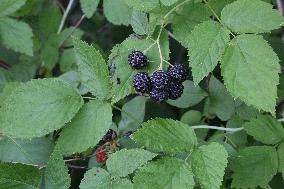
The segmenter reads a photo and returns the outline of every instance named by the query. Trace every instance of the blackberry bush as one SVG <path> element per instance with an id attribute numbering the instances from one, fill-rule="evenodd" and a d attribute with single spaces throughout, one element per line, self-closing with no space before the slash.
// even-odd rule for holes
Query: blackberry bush
<path id="1" fill-rule="evenodd" d="M 284 66 L 283 29 L 284 23 L 283 0 L 11 0 L 0 0 L 0 189 L 25 188 L 68 189 L 118 188 L 133 189 L 193 189 L 197 188 L 212 189 L 245 189 L 249 188 L 284 189 L 284 159 L 284 78 L 280 65 Z"/>

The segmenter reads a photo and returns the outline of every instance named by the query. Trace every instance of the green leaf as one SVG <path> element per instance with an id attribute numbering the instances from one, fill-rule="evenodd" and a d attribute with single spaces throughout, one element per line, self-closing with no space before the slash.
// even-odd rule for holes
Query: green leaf
<path id="1" fill-rule="evenodd" d="M 139 35 L 144 35 L 148 33 L 149 31 L 149 26 L 150 28 L 149 24 L 147 14 L 141 11 L 135 11 L 135 9 L 132 13 L 131 21 L 131 25 L 133 29 L 134 32 Z"/>
<path id="2" fill-rule="evenodd" d="M 229 31 L 218 23 L 213 21 L 207 21 L 200 24 L 194 28 L 189 37 L 188 47 L 189 53 L 189 61 L 192 68 L 193 81 L 196 85 L 215 68 L 221 58 L 221 55 L 224 53 L 226 44 L 229 42 L 230 38 Z"/>
<path id="3" fill-rule="evenodd" d="M 209 95 L 206 101 L 204 108 L 206 113 L 209 114 L 214 114 L 218 116 L 222 121 L 225 121 L 229 119 L 235 112 L 235 105 L 234 100 L 230 94 L 227 91 L 224 85 L 217 79 L 213 76 L 210 78 L 209 87 Z"/>
<path id="4" fill-rule="evenodd" d="M 197 140 L 194 131 L 189 127 L 185 124 L 179 121 L 175 121 L 170 119 L 166 119 L 156 118 L 142 124 L 141 129 L 135 132 L 132 137 L 134 141 L 152 151 L 157 152 L 177 153 L 182 152 L 191 152 L 193 148 L 197 144 Z"/>
<path id="5" fill-rule="evenodd" d="M 99 143 L 99 142 L 109 129 L 112 123 L 112 109 L 109 103 L 104 102 L 96 100 L 92 100 L 92 101 L 84 105 L 75 117 L 66 126 L 60 134 L 57 144 L 60 148 L 63 154 L 69 154 L 79 153 L 84 151 L 91 147 L 93 147 Z"/>
<path id="6" fill-rule="evenodd" d="M 189 80 L 186 80 L 184 83 L 183 81 L 184 91 L 181 97 L 175 100 L 168 100 L 167 103 L 173 106 L 180 108 L 187 108 L 195 105 L 202 101 L 207 95 L 207 93 L 198 86 L 195 86 L 193 82 Z"/>
<path id="7" fill-rule="evenodd" d="M 32 166 L 19 164 L 7 163 L 0 163 L 0 183 L 1 189 L 35 189 L 39 188 L 41 177 L 40 171 L 36 168 Z"/>
<path id="8" fill-rule="evenodd" d="M 116 178 L 112 179 L 107 171 L 101 168 L 92 168 L 92 169 L 86 172 L 82 181 L 80 185 L 80 189 L 131 189 L 133 188 L 133 184 L 127 179 Z"/>
<path id="9" fill-rule="evenodd" d="M 114 0 L 116 1 L 110 0 L 105 0 L 103 1 L 104 13 L 105 15 L 109 22 L 110 22 L 116 25 L 129 25 L 131 22 L 132 13 L 132 9 L 123 1 L 125 0 Z"/>
<path id="10" fill-rule="evenodd" d="M 278 164 L 277 154 L 276 150 L 272 147 L 264 146 L 254 146 L 252 147 L 248 147 L 241 150 L 237 157 L 233 160 L 232 164 L 233 176 L 232 174 L 233 179 L 231 187 L 236 188 L 257 188 L 257 186 L 263 187 L 263 188 L 267 186 L 269 182 L 277 172 Z"/>
<path id="11" fill-rule="evenodd" d="M 284 19 L 278 11 L 274 9 L 272 5 L 259 0 L 238 0 L 228 5 L 222 10 L 221 14 L 221 18 L 222 22 L 226 25 L 233 31 L 239 33 L 261 33 L 268 32 L 272 30 L 277 29 L 284 25 Z M 260 13 L 261 10 L 261 15 Z"/>
<path id="12" fill-rule="evenodd" d="M 0 9 L 0 17 L 4 16 L 9 15 L 15 12 L 22 6 L 26 3 L 26 0 L 1 0 Z"/>
<path id="13" fill-rule="evenodd" d="M 133 179 L 134 183 L 134 189 L 160 189 L 164 188 L 173 189 L 194 189 L 194 181 L 192 171 L 189 165 L 185 161 L 175 158 L 164 158 L 157 161 L 148 163 L 143 167 L 139 169 Z"/>
<path id="14" fill-rule="evenodd" d="M 33 43 L 32 39 L 33 35 L 32 30 L 29 26 L 29 25 L 24 22 L 13 19 L 6 17 L 2 17 L 4 18 L 0 18 L 0 41 L 4 46 L 17 52 L 23 53 L 27 55 L 32 56 L 33 54 Z"/>
<path id="15" fill-rule="evenodd" d="M 79 69 L 79 71 L 83 84 L 87 86 L 91 93 L 100 99 L 107 99 L 109 98 L 111 86 L 109 73 L 107 65 L 104 59 L 98 50 L 84 42 L 74 37 L 73 41 L 74 45 L 74 49 L 77 57 Z"/>
<path id="16" fill-rule="evenodd" d="M 0 94 L 0 107 L 4 105 L 3 104 L 8 96 L 12 94 L 11 93 L 21 84 L 17 82 L 10 82 L 8 83 L 7 83 L 3 89 L 3 90 Z"/>
<path id="17" fill-rule="evenodd" d="M 283 142 L 278 146 L 277 150 L 279 163 L 279 170 L 282 174 L 283 180 L 284 178 L 284 142 Z"/>
<path id="18" fill-rule="evenodd" d="M 177 0 L 161 0 L 162 4 L 164 4 L 166 6 L 170 6 L 176 3 L 177 2 L 179 1 Z"/>
<path id="19" fill-rule="evenodd" d="M 186 47 L 188 46 L 190 33 L 194 28 L 196 26 L 202 22 L 210 19 L 211 14 L 212 14 L 208 8 L 202 3 L 196 3 L 192 1 L 186 4 L 181 7 L 176 11 L 176 15 L 174 15 L 173 22 L 172 21 L 173 32 L 175 36 L 182 45 Z"/>
<path id="20" fill-rule="evenodd" d="M 228 156 L 228 155 L 225 149 L 221 144 L 213 142 L 208 145 L 205 145 L 201 146 L 196 150 L 194 150 L 191 156 L 191 164 L 193 172 L 199 182 L 204 189 L 219 189 L 222 183 L 223 177 L 225 173 L 225 169 L 228 162 L 227 160 Z"/>
<path id="21" fill-rule="evenodd" d="M 123 105 L 121 115 L 121 119 L 118 126 L 120 132 L 126 133 L 128 131 L 133 131 L 139 128 L 142 123 L 144 119 L 145 114 L 145 110 L 146 98 L 142 96 L 137 96 Z M 131 118 L 130 116 L 129 114 L 131 114 Z"/>
<path id="22" fill-rule="evenodd" d="M 265 40 L 261 36 L 253 35 L 239 35 L 230 42 L 226 49 L 225 53 L 222 58 L 221 67 L 225 86 L 234 98 L 239 98 L 244 101 L 248 106 L 252 105 L 258 109 L 270 112 L 275 115 L 275 109 L 277 93 L 277 86 L 279 82 L 279 78 L 278 74 L 280 71 L 279 59 L 273 50 Z"/>
<path id="23" fill-rule="evenodd" d="M 149 63 L 148 67 L 143 71 L 147 71 L 150 73 L 158 69 L 160 61 L 159 52 L 157 45 L 153 45 L 154 41 L 147 39 L 142 39 L 142 40 L 134 38 L 128 38 L 123 42 L 119 45 L 114 47 L 111 54 L 109 58 L 109 65 L 113 68 L 112 79 L 113 86 L 112 91 L 112 103 L 118 102 L 121 99 L 130 94 L 134 92 L 133 86 L 133 78 L 137 71 L 131 68 L 128 63 L 128 57 L 129 53 L 134 50 L 138 50 L 143 51 L 150 47 L 152 48 L 146 53 Z M 164 59 L 169 60 L 169 44 L 167 35 L 164 31 L 161 36 L 161 50 L 163 54 Z M 144 70 L 139 70 L 142 71 Z"/>
<path id="24" fill-rule="evenodd" d="M 9 162 L 27 164 L 39 165 L 40 166 L 44 165 L 47 161 L 53 149 L 53 143 L 48 139 L 44 137 L 40 138 L 35 138 L 31 140 L 12 139 L 8 137 L 2 137 L 0 140 L 0 160 L 5 162 Z"/>
<path id="25" fill-rule="evenodd" d="M 112 176 L 121 177 L 125 177 L 129 174 L 133 173 L 136 169 L 143 165 L 156 156 L 156 154 L 154 154 L 145 150 L 141 149 L 132 149 L 126 150 L 128 149 L 123 149 L 111 155 L 108 159 L 106 163 L 108 170 Z M 128 159 L 127 160 L 127 161 L 124 160 Z"/>
<path id="26" fill-rule="evenodd" d="M 209 0 L 208 2 L 208 6 L 210 6 L 215 12 L 219 17 L 221 14 L 222 9 L 227 5 L 235 1 L 236 0 Z"/>
<path id="27" fill-rule="evenodd" d="M 100 1 L 101 0 L 80 0 L 80 2 L 81 8 L 83 12 L 86 16 L 87 18 L 91 18 L 95 12 Z"/>
<path id="28" fill-rule="evenodd" d="M 69 188 L 71 183 L 71 179 L 68 173 L 68 168 L 67 168 L 63 159 L 63 157 L 59 149 L 57 148 L 56 147 L 50 158 L 47 164 L 47 167 L 46 167 L 44 179 L 45 183 L 45 189 L 55 189 L 53 188 L 60 189 L 67 189 Z"/>
<path id="29" fill-rule="evenodd" d="M 128 6 L 133 8 L 133 9 L 147 12 L 154 9 L 155 8 L 159 6 L 159 0 L 146 0 L 148 1 L 140 0 L 124 0 L 124 1 Z"/>
<path id="30" fill-rule="evenodd" d="M 243 126 L 246 132 L 257 140 L 265 144 L 276 144 L 283 140 L 284 138 L 284 130 L 281 123 L 280 123 L 274 118 L 270 116 L 266 115 L 260 115 L 256 118 L 254 118 L 244 124 Z"/>
<path id="31" fill-rule="evenodd" d="M 69 85 L 57 79 L 38 79 L 22 84 L 17 88 L 13 92 L 6 100 L 0 110 L 1 112 L 0 116 L 1 124 L 0 129 L 2 134 L 15 138 L 30 138 L 43 136 L 62 127 L 65 123 L 69 122 L 82 106 L 83 100 L 76 90 Z"/>

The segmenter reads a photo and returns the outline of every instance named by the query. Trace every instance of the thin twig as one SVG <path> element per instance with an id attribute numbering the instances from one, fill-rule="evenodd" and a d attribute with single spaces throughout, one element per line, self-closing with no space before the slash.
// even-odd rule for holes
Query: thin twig
<path id="1" fill-rule="evenodd" d="M 284 16 L 284 10 L 283 1 L 281 0 L 277 0 L 276 3 L 277 3 L 277 7 L 281 15 Z M 281 37 L 284 44 L 284 29 L 281 29 L 282 35 L 281 33 Z"/>
<path id="2" fill-rule="evenodd" d="M 82 166 L 78 166 L 69 164 L 65 164 L 67 165 L 67 167 L 76 169 L 80 169 L 89 170 L 90 168 Z"/>
<path id="3" fill-rule="evenodd" d="M 57 33 L 59 34 L 62 30 L 64 25 L 67 18 L 67 16 L 69 12 L 70 11 L 72 6 L 74 2 L 74 0 L 70 0 L 66 9 L 66 11 L 65 11 L 63 16 L 59 27 Z"/>
<path id="4" fill-rule="evenodd" d="M 227 128 L 215 126 L 203 125 L 200 125 L 196 126 L 191 126 L 191 128 L 196 129 L 209 129 L 220 130 L 230 132 L 235 132 L 243 130 L 243 127 L 237 128 Z"/>
<path id="5" fill-rule="evenodd" d="M 178 41 L 175 35 L 169 31 L 167 31 L 168 35 L 175 40 Z"/>

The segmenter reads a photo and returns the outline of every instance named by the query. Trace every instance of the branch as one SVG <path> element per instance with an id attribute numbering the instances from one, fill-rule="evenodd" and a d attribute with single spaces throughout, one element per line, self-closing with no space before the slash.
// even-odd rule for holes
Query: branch
<path id="1" fill-rule="evenodd" d="M 57 33 L 58 35 L 62 30 L 64 25 L 68 14 L 74 2 L 74 0 L 70 0 L 66 9 L 66 11 L 65 11 L 63 16 L 59 27 Z"/>
<path id="2" fill-rule="evenodd" d="M 243 130 L 243 127 L 237 128 L 227 128 L 215 126 L 204 125 L 201 125 L 197 126 L 191 126 L 191 128 L 196 129 L 210 129 L 221 130 L 229 132 L 235 132 Z"/>

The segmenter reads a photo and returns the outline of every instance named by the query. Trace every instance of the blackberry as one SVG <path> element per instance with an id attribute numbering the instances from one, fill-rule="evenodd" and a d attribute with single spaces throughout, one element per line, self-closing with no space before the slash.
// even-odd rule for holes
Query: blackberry
<path id="1" fill-rule="evenodd" d="M 171 82 L 167 88 L 167 90 L 169 94 L 169 99 L 175 100 L 179 98 L 183 94 L 184 86 L 183 87 L 182 83 Z"/>
<path id="2" fill-rule="evenodd" d="M 168 92 L 165 90 L 153 89 L 150 93 L 150 97 L 154 100 L 160 103 L 165 102 L 167 99 L 168 101 L 169 96 Z"/>
<path id="3" fill-rule="evenodd" d="M 159 89 L 163 89 L 166 88 L 169 82 L 169 77 L 167 73 L 168 72 L 166 72 L 162 70 L 158 70 L 154 72 L 151 76 L 151 81 L 153 88 Z"/>
<path id="4" fill-rule="evenodd" d="M 144 55 L 143 52 L 139 51 L 135 51 L 137 50 L 133 51 L 128 55 L 128 61 L 131 67 L 135 69 L 139 69 L 144 68 L 148 63 L 147 58 L 148 57 Z"/>
<path id="5" fill-rule="evenodd" d="M 152 87 L 150 77 L 149 78 L 148 73 L 144 72 L 140 72 L 138 73 L 134 76 L 133 85 L 137 93 L 138 92 L 139 92 L 143 94 L 147 94 L 151 91 Z"/>
<path id="6" fill-rule="evenodd" d="M 185 81 L 187 76 L 188 76 L 189 72 L 188 68 L 183 64 L 174 64 L 170 69 L 169 67 L 168 73 L 169 77 L 173 80 L 177 82 L 181 82 Z"/>
<path id="7" fill-rule="evenodd" d="M 104 141 L 102 142 L 109 142 L 113 140 L 116 136 L 116 132 L 114 130 L 110 129 L 108 131 L 104 136 L 102 140 Z"/>

